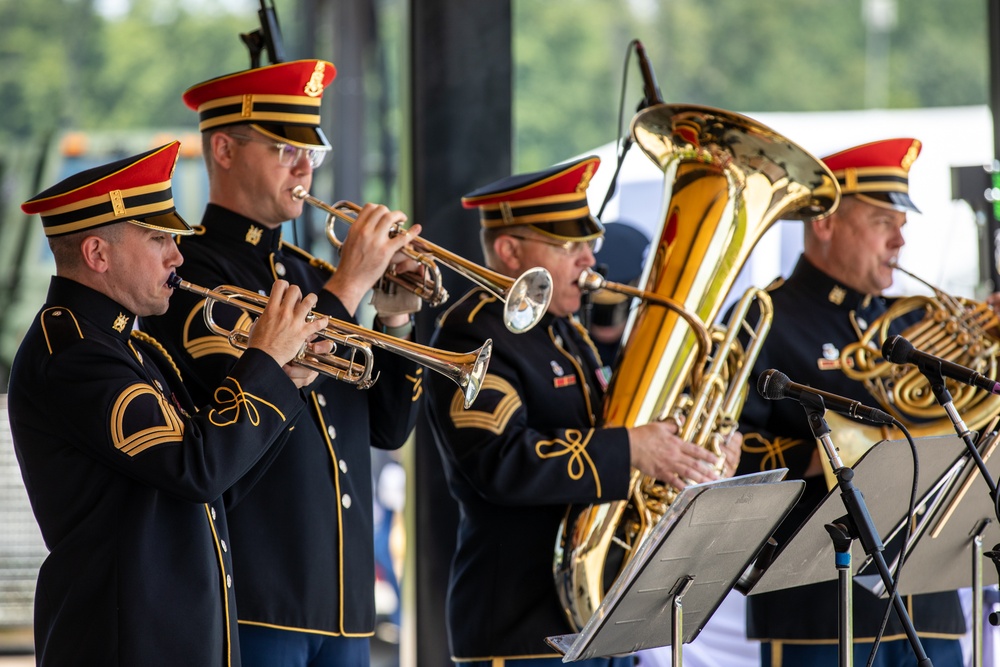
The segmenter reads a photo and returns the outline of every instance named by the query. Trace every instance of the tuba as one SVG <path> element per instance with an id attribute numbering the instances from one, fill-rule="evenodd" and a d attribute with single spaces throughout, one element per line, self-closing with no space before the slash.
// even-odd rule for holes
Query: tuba
<path id="1" fill-rule="evenodd" d="M 997 375 L 1000 353 L 999 320 L 987 304 L 951 295 L 896 264 L 895 269 L 915 279 L 929 288 L 934 294 L 897 298 L 877 320 L 867 325 L 857 341 L 843 347 L 840 358 L 842 372 L 851 379 L 862 382 L 879 405 L 907 427 L 914 437 L 953 433 L 954 425 L 937 402 L 926 376 L 913 366 L 888 363 L 881 356 L 882 344 L 894 334 L 899 334 L 921 350 L 992 377 Z M 863 424 L 831 413 L 827 415 L 835 444 L 845 465 L 853 465 L 869 447 L 890 436 L 885 429 Z M 945 379 L 955 407 L 971 431 L 986 426 L 1000 411 L 1000 396 L 980 391 L 971 386 Z M 828 460 L 821 457 L 828 485 L 831 489 L 836 481 Z"/>
<path id="2" fill-rule="evenodd" d="M 770 322 L 770 302 L 765 293 L 751 288 L 741 301 L 728 329 L 711 327 L 750 252 L 772 223 L 781 218 L 808 220 L 831 213 L 839 202 L 840 190 L 832 173 L 823 163 L 792 142 L 750 118 L 710 107 L 658 104 L 640 111 L 631 121 L 632 138 L 665 175 L 661 225 L 640 280 L 641 292 L 658 298 L 643 298 L 630 314 L 627 333 L 604 403 L 604 425 L 629 427 L 671 418 L 679 422 L 679 436 L 715 450 L 721 456 L 721 441 L 733 431 L 747 391 L 748 376 Z M 627 500 L 570 509 L 558 532 L 554 561 L 556 585 L 570 624 L 579 631 L 675 497 L 676 491 L 633 469 Z M 741 317 L 755 300 L 759 317 L 753 328 Z M 746 350 L 737 341 L 740 331 L 751 330 Z"/>

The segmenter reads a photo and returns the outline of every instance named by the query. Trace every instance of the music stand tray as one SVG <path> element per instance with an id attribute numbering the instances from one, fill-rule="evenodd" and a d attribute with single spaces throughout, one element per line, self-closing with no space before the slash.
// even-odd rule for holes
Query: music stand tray
<path id="1" fill-rule="evenodd" d="M 963 456 L 949 472 L 954 474 L 953 483 L 943 491 L 942 501 L 937 504 L 923 529 L 912 537 L 899 587 L 900 595 L 911 595 L 949 591 L 970 587 L 973 582 L 973 541 L 979 534 L 987 545 L 1000 543 L 1000 527 L 997 523 L 995 510 L 987 483 L 966 448 Z M 996 451 L 1000 439 L 993 437 L 981 444 L 980 455 L 994 480 L 1000 475 L 1000 455 Z M 877 572 L 873 575 L 868 573 L 871 568 L 862 567 L 853 579 L 877 595 L 886 597 L 884 586 Z M 997 568 L 982 568 L 982 586 L 998 584 Z M 921 439 L 917 439 L 918 449 L 923 457 Z"/>
<path id="2" fill-rule="evenodd" d="M 767 569 L 748 594 L 751 595 L 837 579 L 833 544 L 824 526 L 834 522 L 847 513 L 838 487 L 831 491 L 779 551 Z M 905 439 L 877 442 L 855 463 L 853 483 L 863 494 L 874 526 L 880 536 L 886 536 L 909 513 L 909 499 L 912 486 L 913 453 Z M 961 463 L 959 459 L 966 450 L 964 442 L 954 434 L 948 436 L 923 437 L 915 440 L 920 469 L 917 499 L 923 498 Z M 867 558 L 860 540 L 853 540 L 851 561 L 857 570 L 864 566 Z M 903 577 L 903 582 L 915 577 Z"/>
<path id="3" fill-rule="evenodd" d="M 674 601 L 678 588 L 683 586 L 683 643 L 691 643 L 803 492 L 804 481 L 781 481 L 788 469 L 780 469 L 686 487 L 677 497 L 612 585 L 601 604 L 579 633 L 549 637 L 546 641 L 564 655 L 563 662 L 629 653 L 671 644 Z"/>

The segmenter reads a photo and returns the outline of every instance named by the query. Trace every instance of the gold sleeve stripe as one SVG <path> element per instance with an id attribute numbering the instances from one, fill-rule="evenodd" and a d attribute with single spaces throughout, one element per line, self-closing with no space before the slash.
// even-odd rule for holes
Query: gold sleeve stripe
<path id="1" fill-rule="evenodd" d="M 522 405 L 520 398 L 512 385 L 501 377 L 487 373 L 481 391 L 490 390 L 499 391 L 503 396 L 494 409 L 488 412 L 473 407 L 466 410 L 464 406 L 465 398 L 461 389 L 455 391 L 451 402 L 449 413 L 455 428 L 476 428 L 486 430 L 498 435 L 504 431 L 513 415 Z"/>
<path id="2" fill-rule="evenodd" d="M 49 353 L 52 354 L 52 348 L 46 324 L 46 316 L 52 316 L 57 317 L 64 315 L 70 317 L 78 334 L 81 339 L 84 337 L 81 330 L 78 322 L 72 312 L 65 308 L 61 307 L 53 307 L 45 310 L 40 317 L 41 326 L 46 339 L 46 343 Z"/>
<path id="3" fill-rule="evenodd" d="M 148 384 L 134 384 L 127 388 L 118 396 L 113 407 L 111 418 L 112 441 L 115 447 L 129 456 L 133 456 L 152 447 L 162 444 L 179 442 L 183 439 L 184 427 L 183 421 L 161 393 Z M 133 401 L 147 394 L 154 397 L 164 419 L 165 425 L 151 427 L 131 434 L 125 434 L 123 428 L 124 419 L 129 407 Z"/>
<path id="4" fill-rule="evenodd" d="M 224 354 L 238 358 L 242 353 L 230 344 L 227 338 L 220 335 L 213 335 L 194 338 L 190 338 L 191 327 L 196 317 L 203 317 L 203 309 L 205 300 L 200 300 L 188 315 L 185 321 L 182 336 L 182 343 L 185 349 L 194 360 L 213 354 Z M 237 321 L 237 328 L 248 328 L 251 321 L 250 317 L 245 313 Z"/>

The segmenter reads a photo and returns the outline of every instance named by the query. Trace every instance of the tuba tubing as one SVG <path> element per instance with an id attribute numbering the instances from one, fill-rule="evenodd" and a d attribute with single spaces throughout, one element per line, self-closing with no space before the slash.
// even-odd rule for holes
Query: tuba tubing
<path id="1" fill-rule="evenodd" d="M 682 437 L 719 453 L 720 441 L 733 431 L 746 396 L 748 375 L 770 325 L 770 301 L 765 292 L 751 288 L 742 298 L 728 329 L 707 326 L 718 317 L 733 284 L 758 240 L 777 219 L 809 220 L 829 214 L 839 204 L 840 189 L 830 169 L 801 147 L 752 119 L 730 112 L 703 106 L 655 104 L 640 111 L 631 122 L 631 138 L 665 174 L 659 225 L 637 288 L 605 284 L 599 286 L 642 298 L 629 315 L 627 331 L 603 405 L 603 426 L 628 427 L 674 418 Z M 677 493 L 633 469 L 627 499 L 570 508 L 557 536 L 554 560 L 556 587 L 570 624 L 579 631 L 598 607 L 610 584 L 630 562 Z M 755 324 L 745 322 L 753 304 L 759 315 Z M 744 334 L 746 349 L 736 340 Z M 583 286 L 593 279 L 581 276 Z"/>
<path id="2" fill-rule="evenodd" d="M 486 375 L 492 351 L 492 340 L 488 338 L 479 349 L 466 353 L 458 353 L 441 350 L 371 330 L 361 326 L 329 317 L 329 325 L 317 335 L 334 343 L 334 349 L 326 354 L 312 353 L 305 345 L 296 359 L 291 362 L 363 389 L 370 387 L 378 377 L 372 378 L 374 363 L 371 347 L 375 346 L 401 356 L 444 375 L 456 383 L 463 391 L 466 408 L 470 407 L 477 396 Z M 170 287 L 191 292 L 205 298 L 203 314 L 207 326 L 216 334 L 226 337 L 234 348 L 245 350 L 249 345 L 250 331 L 242 329 L 228 330 L 216 323 L 213 314 L 215 304 L 222 303 L 239 308 L 257 317 L 266 309 L 269 298 L 242 288 L 225 285 L 210 290 L 181 279 L 175 272 L 167 281 Z M 351 351 L 349 356 L 341 357 L 334 355 L 341 346 Z M 328 316 L 313 312 L 310 317 L 316 318 Z M 356 361 L 360 354 L 362 361 Z"/>
<path id="3" fill-rule="evenodd" d="M 404 254 L 425 267 L 423 281 L 412 280 L 410 276 L 387 272 L 385 278 L 413 292 L 433 306 L 443 304 L 449 296 L 443 287 L 438 263 L 442 264 L 490 292 L 505 304 L 504 323 L 512 333 L 523 333 L 535 326 L 545 313 L 551 300 L 552 277 L 544 267 L 533 267 L 514 279 L 486 268 L 421 238 L 415 238 L 403 250 Z M 360 205 L 347 201 L 340 201 L 331 205 L 311 195 L 301 186 L 296 186 L 292 193 L 293 198 L 303 201 L 327 213 L 326 234 L 332 245 L 339 249 L 343 243 L 336 237 L 334 225 L 337 218 L 352 225 L 361 210 Z M 403 229 L 397 227 L 391 234 L 406 233 Z"/>

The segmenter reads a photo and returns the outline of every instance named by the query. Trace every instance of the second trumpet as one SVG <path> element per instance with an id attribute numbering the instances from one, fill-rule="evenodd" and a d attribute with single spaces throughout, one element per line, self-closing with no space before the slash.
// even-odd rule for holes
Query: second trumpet
<path id="1" fill-rule="evenodd" d="M 449 296 L 443 286 L 437 263 L 441 263 L 490 292 L 505 303 L 504 322 L 508 329 L 515 333 L 522 333 L 534 327 L 546 312 L 551 298 L 552 277 L 544 267 L 536 267 L 528 270 L 515 279 L 496 272 L 477 264 L 421 238 L 415 238 L 403 250 L 404 254 L 424 266 L 423 280 L 411 280 L 409 276 L 386 273 L 385 278 L 416 294 L 433 306 L 443 304 Z M 339 249 L 342 245 L 334 230 L 336 218 L 352 225 L 362 208 L 353 202 L 341 201 L 331 205 L 311 195 L 301 186 L 296 186 L 291 195 L 327 213 L 326 234 L 331 243 Z"/>
<path id="2" fill-rule="evenodd" d="M 449 352 L 377 332 L 355 324 L 329 317 L 329 325 L 317 335 L 334 343 L 334 349 L 326 354 L 317 354 L 306 349 L 292 362 L 366 390 L 378 378 L 373 376 L 374 364 L 371 347 L 375 346 L 404 357 L 448 377 L 462 389 L 466 408 L 471 406 L 479 392 L 487 371 L 492 350 L 492 340 L 488 339 L 479 349 L 466 353 Z M 249 342 L 249 330 L 238 329 L 228 330 L 216 323 L 212 314 L 215 303 L 223 303 L 237 307 L 256 317 L 262 313 L 268 302 L 268 297 L 242 288 L 226 285 L 211 289 L 192 284 L 173 273 L 167 283 L 172 287 L 192 292 L 206 299 L 203 312 L 206 325 L 216 334 L 226 337 L 234 348 L 245 350 Z M 350 352 L 342 357 L 335 354 L 341 346 Z M 327 317 L 314 312 L 313 317 Z"/>

